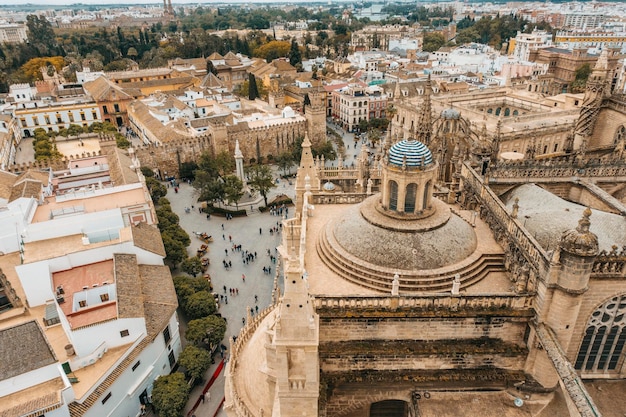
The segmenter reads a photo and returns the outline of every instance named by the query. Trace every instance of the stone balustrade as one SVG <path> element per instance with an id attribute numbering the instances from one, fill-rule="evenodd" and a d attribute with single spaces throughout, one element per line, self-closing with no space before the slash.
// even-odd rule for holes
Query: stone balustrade
<path id="1" fill-rule="evenodd" d="M 565 353 L 560 346 L 553 332 L 543 324 L 539 324 L 535 328 L 539 340 L 553 364 L 558 375 L 563 384 L 565 393 L 574 404 L 578 412 L 581 417 L 600 417 L 601 415 L 592 398 L 584 386 L 583 382 L 567 358 Z"/>
<path id="2" fill-rule="evenodd" d="M 550 265 L 550 258 L 545 250 L 527 230 L 523 228 L 517 220 L 511 218 L 505 206 L 495 193 L 488 187 L 484 183 L 482 179 L 467 163 L 463 163 L 461 174 L 464 186 L 473 190 L 482 207 L 486 209 L 493 217 L 493 218 L 508 235 L 517 242 L 518 248 L 531 263 L 544 272 L 548 270 Z M 541 273 L 540 278 L 546 274 Z"/>
<path id="3" fill-rule="evenodd" d="M 619 160 L 608 162 L 597 159 L 587 161 L 584 165 L 574 165 L 569 161 L 547 161 L 527 160 L 503 162 L 498 162 L 496 166 L 490 169 L 490 180 L 512 179 L 516 178 L 521 179 L 527 182 L 531 179 L 536 178 L 547 178 L 588 177 L 592 177 L 596 178 L 601 177 L 626 177 L 626 162 Z"/>
<path id="4" fill-rule="evenodd" d="M 482 294 L 464 294 L 454 295 L 442 293 L 438 294 L 398 296 L 363 295 L 359 296 L 335 296 L 317 295 L 313 300 L 314 309 L 337 310 L 348 308 L 352 310 L 369 310 L 373 309 L 388 310 L 396 310 L 401 309 L 429 311 L 443 309 L 456 311 L 463 310 L 483 310 L 487 309 L 500 310 L 528 310 L 532 308 L 533 296 L 529 295 L 504 294 L 500 295 Z"/>

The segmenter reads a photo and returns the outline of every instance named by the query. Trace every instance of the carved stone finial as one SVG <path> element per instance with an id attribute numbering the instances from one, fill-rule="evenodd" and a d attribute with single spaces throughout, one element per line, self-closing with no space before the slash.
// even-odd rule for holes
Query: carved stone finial
<path id="1" fill-rule="evenodd" d="M 394 276 L 392 284 L 392 288 L 391 295 L 394 296 L 398 296 L 399 294 L 399 275 L 396 273 Z"/>
<path id="2" fill-rule="evenodd" d="M 590 231 L 590 221 L 589 219 L 592 213 L 588 207 L 583 211 L 583 216 L 579 221 L 576 229 L 564 232 L 561 238 L 560 247 L 567 252 L 577 255 L 584 256 L 593 256 L 597 255 L 599 250 L 598 239 L 596 235 Z"/>

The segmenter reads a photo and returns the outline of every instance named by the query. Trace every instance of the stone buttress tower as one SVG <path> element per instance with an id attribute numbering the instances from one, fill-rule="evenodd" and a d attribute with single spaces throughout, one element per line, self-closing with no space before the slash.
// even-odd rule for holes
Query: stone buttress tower
<path id="1" fill-rule="evenodd" d="M 432 87 L 430 75 L 429 75 L 425 86 L 424 95 L 424 100 L 420 108 L 418 121 L 415 131 L 415 139 L 429 147 L 430 145 L 433 125 L 432 122 L 432 110 L 431 99 Z"/>
<path id="2" fill-rule="evenodd" d="M 307 130 L 310 136 L 310 140 L 315 144 L 324 143 L 326 140 L 326 113 L 322 93 L 313 91 L 308 93 L 310 102 L 311 104 L 305 108 L 305 117 L 307 121 Z"/>
<path id="3" fill-rule="evenodd" d="M 588 207 L 584 212 L 576 229 L 564 232 L 559 243 L 557 258 L 560 268 L 554 292 L 545 319 L 546 324 L 554 331 L 563 349 L 567 350 L 572 336 L 572 332 L 577 319 L 584 294 L 587 290 L 594 261 L 599 252 L 598 239 L 596 235 L 589 230 L 591 211 Z"/>
<path id="4" fill-rule="evenodd" d="M 592 134 L 603 100 L 610 89 L 609 81 L 609 70 L 608 55 L 609 51 L 604 49 L 597 61 L 595 66 L 587 81 L 585 93 L 579 117 L 575 125 L 574 146 L 574 150 L 584 149 L 589 138 Z"/>
<path id="5" fill-rule="evenodd" d="M 584 296 L 587 289 L 594 261 L 598 253 L 598 239 L 596 235 L 589 231 L 591 211 L 588 207 L 584 212 L 576 229 L 564 232 L 553 257 L 551 279 L 553 288 L 549 290 L 545 297 L 545 303 L 539 312 L 538 322 L 545 325 L 554 333 L 556 340 L 563 351 L 567 351 L 579 313 Z M 551 360 L 547 356 L 545 350 L 538 348 L 532 350 L 527 370 L 544 388 L 553 388 L 558 382 L 558 378 Z"/>

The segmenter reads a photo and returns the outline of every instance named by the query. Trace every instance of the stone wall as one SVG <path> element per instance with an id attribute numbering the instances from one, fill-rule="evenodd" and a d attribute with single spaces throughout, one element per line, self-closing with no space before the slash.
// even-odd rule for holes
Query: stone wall
<path id="1" fill-rule="evenodd" d="M 135 153 L 141 164 L 154 170 L 159 170 L 162 175 L 169 175 L 178 176 L 179 168 L 180 164 L 186 162 L 197 161 L 200 155 L 206 151 L 212 151 L 212 139 L 209 135 L 200 137 L 166 143 L 162 145 L 148 145 L 140 146 L 135 148 Z"/>
<path id="2" fill-rule="evenodd" d="M 527 321 L 526 317 L 491 317 L 425 318 L 417 319 L 391 318 L 387 319 L 381 316 L 369 318 L 350 318 L 336 319 L 320 317 L 320 331 L 319 335 L 320 343 L 330 342 L 338 340 L 347 341 L 351 340 L 355 341 L 372 339 L 393 340 L 421 340 L 425 341 L 455 339 L 495 338 L 514 344 L 522 344 Z"/>

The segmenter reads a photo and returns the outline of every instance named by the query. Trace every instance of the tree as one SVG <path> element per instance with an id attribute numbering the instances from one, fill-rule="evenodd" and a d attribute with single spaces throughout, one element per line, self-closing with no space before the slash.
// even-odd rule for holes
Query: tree
<path id="1" fill-rule="evenodd" d="M 424 33 L 423 40 L 423 45 L 422 50 L 426 52 L 432 52 L 436 51 L 440 48 L 445 45 L 446 42 L 442 34 L 434 32 L 428 32 Z"/>
<path id="2" fill-rule="evenodd" d="M 180 266 L 183 271 L 193 276 L 194 278 L 198 274 L 202 273 L 203 269 L 202 263 L 200 258 L 193 256 L 194 257 L 189 257 L 182 261 Z"/>
<path id="3" fill-rule="evenodd" d="M 193 185 L 199 192 L 198 201 L 205 201 L 208 203 L 212 203 L 218 201 L 223 201 L 225 197 L 224 181 L 220 178 L 213 177 L 205 171 L 199 169 L 195 171 L 195 179 Z"/>
<path id="4" fill-rule="evenodd" d="M 198 168 L 198 164 L 197 163 L 193 161 L 188 161 L 190 162 L 183 162 L 181 165 L 179 172 L 180 177 L 184 179 L 189 179 L 194 180 L 195 178 L 195 172 Z"/>
<path id="5" fill-rule="evenodd" d="M 29 45 L 37 50 L 38 53 L 45 56 L 60 53 L 54 32 L 51 23 L 47 21 L 46 16 L 28 15 L 26 24 L 28 29 L 27 34 Z"/>
<path id="6" fill-rule="evenodd" d="M 187 255 L 186 248 L 179 240 L 174 239 L 171 235 L 166 232 L 164 234 L 162 231 L 161 235 L 163 242 L 166 254 L 164 261 L 172 267 L 176 267 Z"/>
<path id="7" fill-rule="evenodd" d="M 153 177 L 146 177 L 146 187 L 147 187 L 153 202 L 157 202 L 162 197 L 167 196 L 167 191 L 166 187 Z"/>
<path id="8" fill-rule="evenodd" d="M 214 315 L 189 321 L 185 335 L 186 340 L 199 346 L 203 344 L 209 346 L 209 350 L 213 350 L 214 347 L 220 344 L 224 336 L 226 329 L 226 321 L 221 317 L 220 317 Z"/>
<path id="9" fill-rule="evenodd" d="M 212 360 L 211 353 L 204 349 L 191 344 L 188 344 L 179 355 L 178 363 L 186 369 L 188 376 L 195 380 L 196 379 L 202 379 L 205 371 L 208 369 Z"/>
<path id="10" fill-rule="evenodd" d="M 270 167 L 266 165 L 254 165 L 247 168 L 248 184 L 251 189 L 259 192 L 263 196 L 266 207 L 267 205 L 267 195 L 268 191 L 276 186 L 274 182 L 272 173 Z"/>
<path id="11" fill-rule="evenodd" d="M 291 48 L 291 44 L 287 41 L 270 41 L 260 46 L 253 51 L 253 56 L 258 57 L 264 58 L 269 62 L 277 58 L 287 56 Z"/>
<path id="12" fill-rule="evenodd" d="M 187 298 L 186 305 L 183 306 L 187 317 L 192 320 L 206 317 L 213 314 L 218 310 L 213 295 L 207 291 L 198 291 Z"/>
<path id="13" fill-rule="evenodd" d="M 224 187 L 224 195 L 227 202 L 229 204 L 235 203 L 238 210 L 238 203 L 244 194 L 243 186 L 243 182 L 236 176 L 232 175 L 225 178 Z"/>
<path id="14" fill-rule="evenodd" d="M 592 69 L 589 63 L 586 63 L 581 66 L 575 70 L 575 78 L 571 85 L 571 93 L 577 93 L 584 92 L 585 87 L 588 79 L 592 71 Z"/>
<path id="15" fill-rule="evenodd" d="M 189 394 L 189 385 L 186 383 L 184 374 L 177 372 L 172 374 L 161 376 L 153 382 L 152 401 L 160 417 L 179 417 L 187 402 Z"/>
<path id="16" fill-rule="evenodd" d="M 21 78 L 25 82 L 31 82 L 43 79 L 43 75 L 40 69 L 52 67 L 58 72 L 61 72 L 64 65 L 64 58 L 60 56 L 55 56 L 53 57 L 33 58 L 29 60 L 20 67 Z"/>
<path id="17" fill-rule="evenodd" d="M 259 93 L 257 84 L 255 76 L 253 73 L 249 73 L 248 88 L 248 99 L 252 101 L 259 97 Z"/>
<path id="18" fill-rule="evenodd" d="M 140 169 L 141 172 L 146 178 L 149 177 L 151 178 L 155 176 L 155 175 L 154 171 L 150 168 L 146 166 L 141 166 Z M 158 202 L 159 200 L 157 199 L 156 201 Z"/>
<path id="19" fill-rule="evenodd" d="M 291 42 L 290 50 L 289 55 L 289 61 L 291 65 L 295 67 L 297 65 L 302 63 L 302 58 L 300 50 L 298 44 L 294 38 Z"/>
<path id="20" fill-rule="evenodd" d="M 276 157 L 275 161 L 278 166 L 283 172 L 283 174 L 286 174 L 288 169 L 289 171 L 294 164 L 296 162 L 294 161 L 292 153 L 288 152 L 282 152 Z"/>

